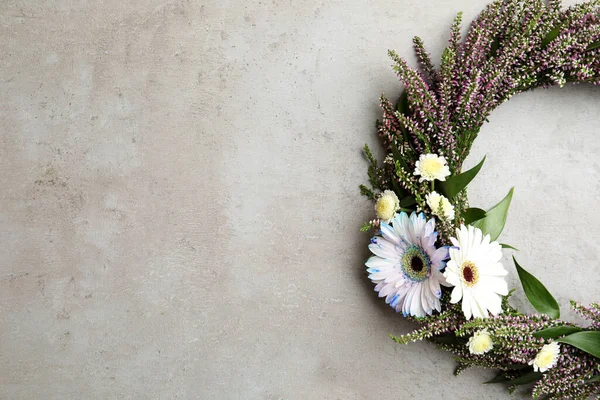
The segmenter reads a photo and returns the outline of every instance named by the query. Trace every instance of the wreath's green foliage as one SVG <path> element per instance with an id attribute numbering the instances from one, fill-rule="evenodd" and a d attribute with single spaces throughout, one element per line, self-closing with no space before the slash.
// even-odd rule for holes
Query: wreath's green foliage
<path id="1" fill-rule="evenodd" d="M 437 182 L 437 189 L 448 198 L 452 199 L 458 194 L 466 188 L 468 184 L 472 181 L 479 172 L 483 165 L 485 161 L 485 156 L 481 161 L 481 162 L 471 169 L 465 172 L 452 176 L 448 178 L 444 181 Z"/>
<path id="2" fill-rule="evenodd" d="M 519 264 L 513 255 L 513 260 L 525 293 L 533 307 L 538 311 L 556 319 L 560 317 L 560 311 L 558 303 L 546 288 L 538 279 L 523 268 Z"/>
<path id="3" fill-rule="evenodd" d="M 492 241 L 497 239 L 502 232 L 506 222 L 509 208 L 512 198 L 514 189 L 511 189 L 504 199 L 502 200 L 492 208 L 486 212 L 485 217 L 475 221 L 472 225 L 482 230 L 483 234 L 489 234 Z"/>
<path id="4" fill-rule="evenodd" d="M 449 45 L 443 50 L 439 70 L 435 67 L 420 38 L 414 38 L 414 46 L 422 71 L 413 70 L 395 51 L 388 52 L 394 63 L 394 69 L 404 86 L 403 94 L 395 106 L 383 94 L 380 99 L 383 112 L 383 120 L 377 123 L 377 130 L 387 154 L 380 167 L 366 146 L 365 152 L 369 161 L 369 180 L 373 189 L 361 186 L 361 193 L 377 201 L 376 191 L 394 190 L 405 206 L 432 215 L 424 200 L 433 188 L 419 182 L 413 173 L 419 156 L 427 152 L 445 156 L 451 171 L 449 182 L 457 179 L 474 141 L 493 110 L 516 94 L 537 88 L 574 82 L 600 83 L 600 0 L 592 0 L 563 9 L 560 0 L 507 0 L 492 2 L 473 22 L 465 37 L 461 38 L 462 13 L 458 15 L 451 27 Z M 587 307 L 572 303 L 573 309 L 592 322 L 585 332 L 576 332 L 577 327 L 545 315 L 523 315 L 504 301 L 503 315 L 482 320 L 465 321 L 459 305 L 451 305 L 446 290 L 442 303 L 446 308 L 439 314 L 420 319 L 421 328 L 410 334 L 392 338 L 401 343 L 427 339 L 436 343 L 439 348 L 454 353 L 458 362 L 456 373 L 473 366 L 497 369 L 502 373 L 492 382 L 504 382 L 512 391 L 522 384 L 534 384 L 531 393 L 534 397 L 581 399 L 600 394 L 600 368 L 595 347 L 589 339 L 600 331 L 600 307 L 597 303 Z M 497 207 L 487 212 L 469 207 L 465 187 L 459 185 L 450 193 L 438 184 L 435 189 L 447 195 L 455 208 L 455 220 L 438 219 L 439 244 L 447 245 L 455 227 L 467 222 L 486 230 L 496 240 L 505 223 L 510 195 Z M 533 372 L 529 364 L 543 344 L 563 335 L 560 364 L 541 375 Z M 493 350 L 482 356 L 470 354 L 466 345 L 468 338 L 479 329 L 488 329 L 494 340 Z M 541 310 L 557 317 L 558 305 L 552 304 Z"/>

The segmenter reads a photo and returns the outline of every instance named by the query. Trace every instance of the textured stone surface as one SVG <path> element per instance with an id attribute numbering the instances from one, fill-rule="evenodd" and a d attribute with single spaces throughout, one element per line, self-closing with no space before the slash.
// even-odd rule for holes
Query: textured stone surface
<path id="1" fill-rule="evenodd" d="M 480 0 L 322 1 L 36 1 L 5 0 L 0 3 L 0 240 L 0 399 L 174 399 L 372 399 L 376 398 L 509 399 L 503 387 L 479 385 L 491 373 L 472 370 L 455 379 L 452 358 L 424 342 L 407 347 L 393 344 L 386 334 L 407 332 L 413 327 L 377 299 L 363 269 L 368 237 L 357 230 L 371 216 L 372 205 L 359 196 L 357 186 L 366 180 L 366 167 L 359 148 L 366 142 L 375 145 L 374 120 L 379 117 L 377 99 L 382 90 L 394 97 L 400 92 L 385 51 L 392 47 L 412 60 L 411 36 L 420 34 L 437 60 L 445 42 L 454 13 L 463 10 L 468 22 L 487 2 Z M 598 88 L 583 86 L 524 94 L 499 108 L 481 132 L 468 165 L 488 154 L 486 166 L 471 188 L 472 204 L 487 207 L 497 202 L 514 184 L 516 191 L 503 241 L 520 248 L 519 261 L 542 279 L 566 309 L 569 298 L 585 302 L 598 300 L 599 213 L 595 212 L 600 191 Z M 528 309 L 521 292 L 515 302 Z"/>

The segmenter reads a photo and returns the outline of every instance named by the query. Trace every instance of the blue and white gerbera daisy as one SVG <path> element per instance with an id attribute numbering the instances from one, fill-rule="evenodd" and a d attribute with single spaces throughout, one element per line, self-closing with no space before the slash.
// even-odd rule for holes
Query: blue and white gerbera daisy
<path id="1" fill-rule="evenodd" d="M 417 214 L 413 212 L 410 216 L 403 212 L 394 217 L 390 224 L 381 221 L 380 230 L 381 235 L 372 238 L 369 248 L 374 255 L 366 263 L 369 278 L 376 284 L 375 291 L 379 292 L 379 297 L 385 297 L 387 303 L 398 312 L 402 311 L 405 316 L 423 317 L 432 314 L 433 310 L 440 311 L 441 285 L 448 286 L 441 271 L 445 266 L 445 261 L 449 256 L 449 251 L 447 247 L 436 248 L 435 244 L 437 237 L 434 218 L 427 221 L 423 213 Z"/>

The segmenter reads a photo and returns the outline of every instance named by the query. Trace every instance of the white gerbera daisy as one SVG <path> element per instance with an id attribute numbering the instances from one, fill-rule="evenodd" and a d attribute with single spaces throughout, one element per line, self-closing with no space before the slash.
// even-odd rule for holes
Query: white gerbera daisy
<path id="1" fill-rule="evenodd" d="M 538 353 L 535 358 L 528 363 L 529 365 L 533 365 L 534 371 L 544 372 L 554 367 L 557 363 L 560 352 L 560 345 L 556 342 L 551 342 L 551 343 L 544 345 Z"/>
<path id="2" fill-rule="evenodd" d="M 462 298 L 462 310 L 467 320 L 473 316 L 477 318 L 487 318 L 490 313 L 495 316 L 502 312 L 501 301 L 503 296 L 508 295 L 508 288 L 504 276 L 508 273 L 499 261 L 502 257 L 501 246 L 495 241 L 490 243 L 490 236 L 482 234 L 481 230 L 472 226 L 467 227 L 463 225 L 456 232 L 458 238 L 451 238 L 452 244 L 457 247 L 450 248 L 450 261 L 448 261 L 444 276 L 450 285 L 455 286 L 451 294 L 451 303 L 458 303 Z"/>
<path id="3" fill-rule="evenodd" d="M 450 220 L 454 220 L 455 214 L 454 207 L 446 197 L 433 191 L 426 195 L 426 202 L 429 207 L 432 211 L 433 215 L 446 218 Z"/>
<path id="4" fill-rule="evenodd" d="M 444 268 L 448 253 L 447 247 L 436 248 L 435 244 L 437 237 L 434 218 L 427 221 L 423 213 L 417 214 L 413 212 L 410 217 L 403 212 L 393 217 L 391 226 L 385 222 L 380 223 L 381 235 L 372 238 L 369 248 L 374 255 L 366 263 L 369 278 L 376 284 L 375 290 L 398 312 L 402 311 L 404 315 L 422 317 L 432 314 L 433 310 L 440 311 L 441 284 L 448 286 L 440 270 Z"/>
<path id="5" fill-rule="evenodd" d="M 381 220 L 388 223 L 396 214 L 400 207 L 399 200 L 397 196 L 394 191 L 390 190 L 385 190 L 380 196 L 377 201 L 375 208 L 377 215 Z"/>
<path id="6" fill-rule="evenodd" d="M 481 355 L 486 353 L 493 348 L 493 342 L 489 333 L 486 328 L 475 333 L 469 340 L 467 344 L 470 354 Z"/>
<path id="7" fill-rule="evenodd" d="M 415 168 L 414 175 L 420 176 L 419 182 L 428 181 L 432 181 L 436 179 L 440 181 L 445 181 L 446 177 L 450 175 L 450 170 L 444 157 L 433 154 L 422 154 L 416 163 Z"/>

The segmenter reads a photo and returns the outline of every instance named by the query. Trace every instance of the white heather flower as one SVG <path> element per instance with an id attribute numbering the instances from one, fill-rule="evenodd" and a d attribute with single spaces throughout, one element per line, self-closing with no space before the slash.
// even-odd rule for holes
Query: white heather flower
<path id="1" fill-rule="evenodd" d="M 555 342 L 551 342 L 551 343 L 544 345 L 538 353 L 535 358 L 528 363 L 529 365 L 533 365 L 534 371 L 544 372 L 554 367 L 557 363 L 560 352 L 560 345 Z"/>
<path id="2" fill-rule="evenodd" d="M 502 257 L 501 246 L 495 241 L 490 243 L 490 235 L 483 235 L 481 230 L 472 226 L 467 227 L 463 225 L 456 232 L 457 238 L 449 238 L 455 247 L 451 247 L 449 252 L 450 256 L 444 275 L 448 283 L 454 287 L 451 296 L 450 302 L 454 304 L 462 300 L 462 310 L 466 318 L 488 318 L 490 313 L 495 316 L 502 312 L 501 302 L 503 296 L 508 295 L 508 287 L 504 278 L 507 272 L 500 262 Z"/>
<path id="3" fill-rule="evenodd" d="M 376 213 L 378 218 L 385 222 L 389 222 L 396 214 L 400 207 L 399 200 L 397 196 L 394 191 L 390 190 L 385 190 L 380 196 L 375 206 Z"/>
<path id="4" fill-rule="evenodd" d="M 489 333 L 486 328 L 475 333 L 469 340 L 467 345 L 471 354 L 481 355 L 486 353 L 493 348 L 493 342 Z"/>
<path id="5" fill-rule="evenodd" d="M 419 182 L 428 181 L 432 181 L 436 179 L 440 181 L 445 181 L 446 177 L 450 175 L 450 170 L 444 157 L 433 154 L 422 154 L 416 164 L 414 175 L 420 176 Z"/>
<path id="6" fill-rule="evenodd" d="M 403 211 L 394 217 L 391 225 L 385 222 L 380 224 L 381 236 L 372 237 L 369 248 L 374 255 L 367 260 L 366 264 L 370 279 L 376 284 L 375 289 L 381 297 L 386 297 L 385 301 L 398 312 L 411 316 L 422 317 L 432 314 L 433 310 L 441 311 L 440 299 L 442 294 L 440 284 L 448 286 L 440 270 L 444 268 L 448 253 L 447 247 L 436 248 L 437 232 L 435 232 L 435 218 L 427 221 L 423 213 L 417 214 L 413 212 L 410 217 Z"/>
<path id="7" fill-rule="evenodd" d="M 446 197 L 433 191 L 426 196 L 426 200 L 427 204 L 432 211 L 433 215 L 446 218 L 450 220 L 454 220 L 455 214 L 454 207 Z"/>

